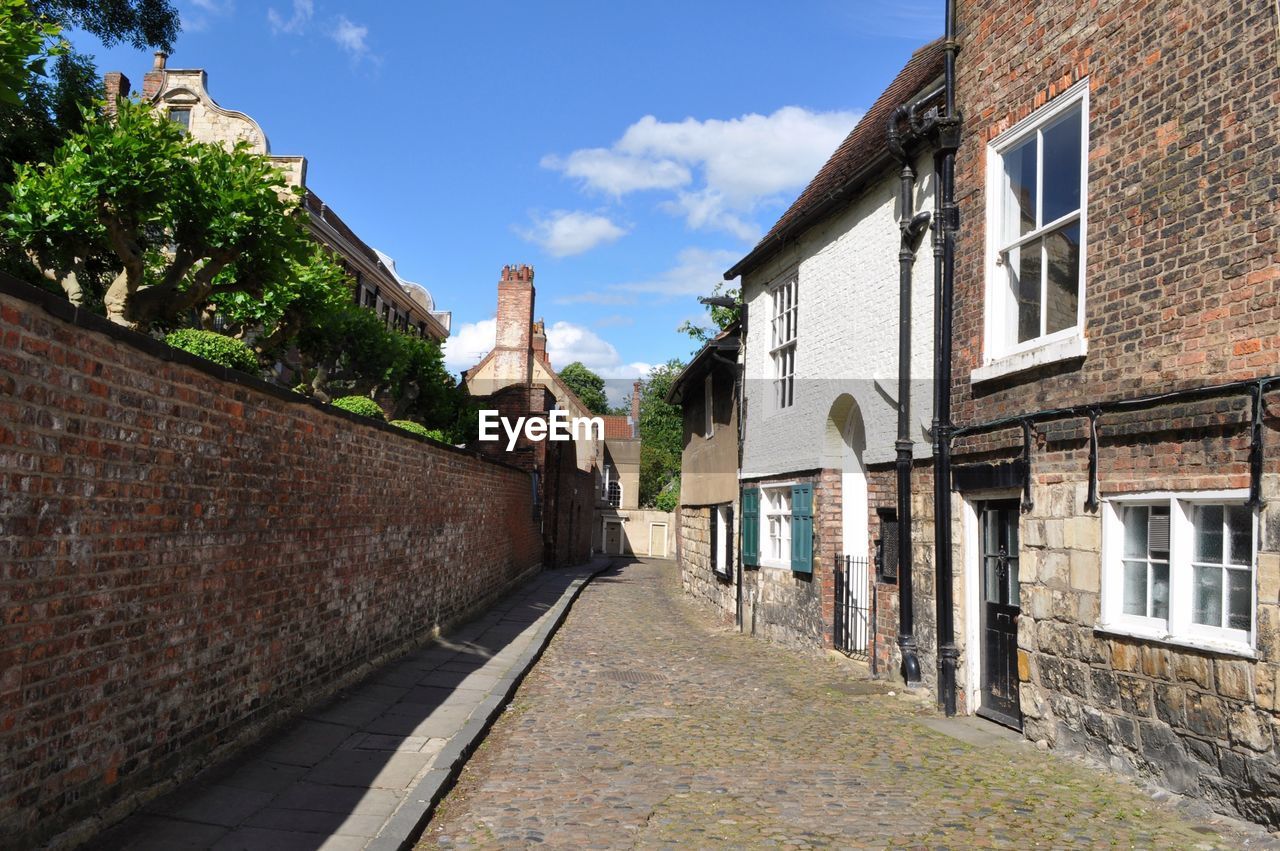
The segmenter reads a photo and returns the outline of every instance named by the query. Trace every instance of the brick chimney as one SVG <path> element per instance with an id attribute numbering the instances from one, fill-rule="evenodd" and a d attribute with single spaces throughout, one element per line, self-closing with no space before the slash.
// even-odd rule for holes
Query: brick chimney
<path id="1" fill-rule="evenodd" d="M 114 116 L 117 112 L 119 100 L 129 96 L 131 84 L 127 76 L 120 72 L 115 71 L 104 74 L 105 111 L 107 115 Z"/>
<path id="2" fill-rule="evenodd" d="M 153 68 L 144 75 L 141 95 L 144 100 L 152 100 L 161 92 L 165 76 L 165 70 L 167 58 L 167 54 L 162 51 L 157 51 L 154 55 Z"/>
<path id="3" fill-rule="evenodd" d="M 549 366 L 550 363 L 546 353 L 547 340 L 545 330 L 545 320 L 539 319 L 532 325 L 532 348 L 535 356 L 540 360 Z"/>
<path id="4" fill-rule="evenodd" d="M 499 382 L 526 381 L 530 379 L 532 331 L 535 291 L 533 283 L 534 271 L 529 265 L 504 265 L 498 286 L 498 305 L 496 319 L 496 343 L 494 353 L 494 379 Z"/>
<path id="5" fill-rule="evenodd" d="M 633 438 L 639 438 L 640 401 L 641 397 L 641 381 L 637 379 L 633 385 L 633 392 L 631 402 L 631 422 Z"/>

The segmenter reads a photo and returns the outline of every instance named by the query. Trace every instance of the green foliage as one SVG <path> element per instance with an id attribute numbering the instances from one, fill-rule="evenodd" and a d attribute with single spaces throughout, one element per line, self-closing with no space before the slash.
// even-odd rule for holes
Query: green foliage
<path id="1" fill-rule="evenodd" d="M 603 415 L 610 411 L 605 391 L 605 380 L 578 361 L 574 361 L 558 371 L 559 377 L 578 397 L 592 414 Z"/>
<path id="2" fill-rule="evenodd" d="M 65 27 L 85 30 L 98 38 L 108 47 L 118 43 L 126 43 L 137 49 L 152 47 L 169 52 L 181 26 L 178 13 L 169 0 L 30 0 L 30 6 L 37 15 L 60 23 Z"/>
<path id="3" fill-rule="evenodd" d="M 741 317 L 741 307 L 739 303 L 732 307 L 712 306 L 708 308 L 711 322 L 709 326 L 694 325 L 689 319 L 685 321 L 677 328 L 678 332 L 686 334 L 700 347 Z M 726 281 L 719 281 L 712 291 L 711 296 L 728 296 L 738 301 L 740 289 L 728 287 Z"/>
<path id="4" fill-rule="evenodd" d="M 332 401 L 332 406 L 349 412 L 379 420 L 385 420 L 385 416 L 380 406 L 370 398 L 363 396 L 345 396 Z"/>
<path id="5" fill-rule="evenodd" d="M 260 369 L 257 358 L 251 349 L 240 340 L 213 332 L 199 329 L 181 329 L 167 334 L 164 341 L 172 347 L 183 350 L 223 366 L 256 375 Z"/>
<path id="6" fill-rule="evenodd" d="M 660 511 L 669 512 L 674 511 L 677 507 L 679 503 L 680 485 L 680 477 L 677 475 L 670 483 L 659 492 L 654 502 L 654 507 Z"/>
<path id="7" fill-rule="evenodd" d="M 28 250 L 31 261 L 45 278 L 61 285 L 73 304 L 93 303 L 100 296 L 109 319 L 145 330 L 186 324 L 217 299 L 238 292 L 270 302 L 272 290 L 285 284 L 298 263 L 306 263 L 312 247 L 296 212 L 300 195 L 285 188 L 285 176 L 265 157 L 253 154 L 243 142 L 230 151 L 216 144 L 196 142 L 147 106 L 123 101 L 114 121 L 101 116 L 90 119 L 58 149 L 51 164 L 18 166 L 10 205 L 0 218 L 4 237 Z M 94 274 L 93 260 L 102 265 L 105 274 Z"/>
<path id="8" fill-rule="evenodd" d="M 390 424 L 409 432 L 419 436 L 435 440 L 439 442 L 446 443 L 450 442 L 446 434 L 441 429 L 430 429 L 416 422 L 408 420 L 392 420 Z"/>
<path id="9" fill-rule="evenodd" d="M 20 104 L 20 96 L 30 85 L 34 78 L 43 75 L 45 63 L 50 56 L 65 50 L 64 44 L 55 42 L 61 30 L 57 23 L 43 18 L 29 7 L 26 0 L 0 0 L 0 103 L 11 105 Z"/>
<path id="10" fill-rule="evenodd" d="M 654 506 L 659 494 L 679 475 L 683 442 L 683 415 L 680 407 L 666 402 L 665 397 L 675 379 L 683 368 L 683 364 L 676 358 L 655 368 L 641 388 L 639 426 L 641 444 L 639 500 L 642 507 Z"/>

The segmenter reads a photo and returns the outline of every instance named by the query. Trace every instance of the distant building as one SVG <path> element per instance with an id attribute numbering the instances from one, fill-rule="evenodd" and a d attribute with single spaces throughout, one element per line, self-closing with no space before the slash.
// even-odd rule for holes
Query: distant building
<path id="1" fill-rule="evenodd" d="M 217 104 L 208 92 L 206 72 L 202 69 L 168 69 L 166 56 L 157 52 L 154 67 L 143 76 L 142 99 L 166 113 L 169 119 L 183 127 L 194 139 L 231 145 L 243 141 L 255 152 L 270 157 L 285 173 L 289 184 L 305 189 L 304 204 L 312 237 L 330 249 L 356 282 L 352 300 L 375 311 L 387 325 L 406 333 L 441 341 L 449 336 L 452 313 L 438 310 L 427 288 L 400 277 L 393 259 L 368 245 L 306 184 L 307 164 L 305 157 L 272 155 L 268 138 L 256 120 L 241 112 L 226 109 Z M 118 71 L 104 75 L 108 104 L 130 93 L 129 79 Z"/>

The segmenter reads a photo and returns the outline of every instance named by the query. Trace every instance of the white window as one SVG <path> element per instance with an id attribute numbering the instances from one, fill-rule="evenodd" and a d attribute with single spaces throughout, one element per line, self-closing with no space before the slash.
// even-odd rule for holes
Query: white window
<path id="1" fill-rule="evenodd" d="M 778 410 L 790 407 L 794 401 L 794 384 L 798 310 L 797 305 L 797 279 L 792 277 L 771 290 L 772 308 L 772 341 L 771 352 L 774 374 L 774 409 Z"/>
<path id="2" fill-rule="evenodd" d="M 704 379 L 704 436 L 710 439 L 714 434 L 713 403 L 713 381 L 712 376 L 709 372 Z"/>
<path id="3" fill-rule="evenodd" d="M 1107 502 L 1104 511 L 1104 537 L 1103 628 L 1223 652 L 1253 655 L 1257 522 L 1255 512 L 1245 504 L 1247 492 L 1164 494 L 1117 497 Z"/>
<path id="4" fill-rule="evenodd" d="M 789 567 L 791 556 L 791 485 L 761 488 L 761 559 L 764 564 L 772 566 Z"/>
<path id="5" fill-rule="evenodd" d="M 605 463 L 601 483 L 601 495 L 608 505 L 615 508 L 620 506 L 622 494 L 621 485 L 617 473 L 612 464 Z"/>
<path id="6" fill-rule="evenodd" d="M 731 509 L 729 505 L 712 506 L 711 513 L 715 529 L 713 537 L 715 550 L 712 554 L 714 571 L 724 576 L 730 576 L 732 572 L 730 553 L 730 544 L 733 535 Z"/>
<path id="7" fill-rule="evenodd" d="M 1084 353 L 1083 344 L 1085 243 L 1087 210 L 1088 84 L 1086 79 L 993 141 L 988 150 L 988 268 L 986 358 L 988 367 L 1003 357 L 1010 367 L 989 377 Z"/>

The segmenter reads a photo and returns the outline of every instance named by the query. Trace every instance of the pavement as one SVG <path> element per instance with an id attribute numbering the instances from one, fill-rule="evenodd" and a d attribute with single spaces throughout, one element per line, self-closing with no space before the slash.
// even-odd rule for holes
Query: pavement
<path id="1" fill-rule="evenodd" d="M 390 851 L 409 846 L 431 810 L 540 655 L 586 581 L 610 562 L 603 558 L 583 567 L 545 571 L 506 596 L 481 616 L 417 652 L 408 655 L 308 713 L 296 723 L 233 762 L 216 769 L 153 804 L 93 843 L 92 848 L 151 849 L 216 849 L 220 851 Z"/>
<path id="2" fill-rule="evenodd" d="M 677 570 L 670 561 L 635 561 L 614 566 L 587 585 L 561 628 L 430 819 L 418 848 L 815 848 L 1275 848 L 1280 843 L 1257 827 L 1212 814 L 1201 804 L 1152 793 L 1115 774 L 1046 752 L 977 719 L 941 719 L 929 703 L 867 680 L 850 662 L 787 650 L 737 633 L 681 593 Z"/>

